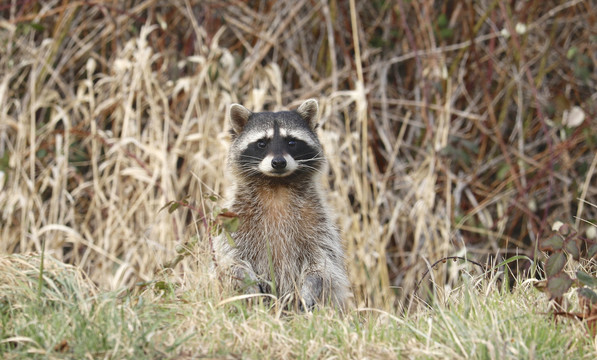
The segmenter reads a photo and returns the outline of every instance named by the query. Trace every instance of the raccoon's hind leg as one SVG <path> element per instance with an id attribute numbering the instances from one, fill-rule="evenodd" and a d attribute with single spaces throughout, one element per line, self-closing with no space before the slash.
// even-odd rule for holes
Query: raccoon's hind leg
<path id="1" fill-rule="evenodd" d="M 323 289 L 323 278 L 319 274 L 315 273 L 310 273 L 305 276 L 300 293 L 301 299 L 300 298 L 299 308 L 301 311 L 308 310 L 312 310 L 319 300 Z"/>

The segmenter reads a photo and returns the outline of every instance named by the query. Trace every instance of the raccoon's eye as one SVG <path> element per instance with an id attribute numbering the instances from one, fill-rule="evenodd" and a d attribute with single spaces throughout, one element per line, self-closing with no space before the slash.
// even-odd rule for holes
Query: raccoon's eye
<path id="1" fill-rule="evenodd" d="M 257 142 L 257 146 L 259 149 L 263 149 L 266 148 L 266 141 L 264 140 L 258 140 Z"/>
<path id="2" fill-rule="evenodd" d="M 289 139 L 291 140 L 288 140 L 288 146 L 291 147 L 295 147 L 297 143 L 297 141 L 293 139 Z"/>

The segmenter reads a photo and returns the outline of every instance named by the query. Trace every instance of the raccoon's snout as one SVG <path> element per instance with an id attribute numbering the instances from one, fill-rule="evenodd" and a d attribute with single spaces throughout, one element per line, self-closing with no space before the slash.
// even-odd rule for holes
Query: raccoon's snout
<path id="1" fill-rule="evenodd" d="M 263 174 L 267 176 L 276 177 L 284 177 L 289 175 L 293 173 L 297 168 L 298 164 L 290 155 L 286 154 L 270 154 L 261 161 L 258 166 L 258 170 Z"/>
<path id="2" fill-rule="evenodd" d="M 286 168 L 287 162 L 285 158 L 280 156 L 278 157 L 274 157 L 271 162 L 271 165 L 273 169 L 280 170 Z"/>

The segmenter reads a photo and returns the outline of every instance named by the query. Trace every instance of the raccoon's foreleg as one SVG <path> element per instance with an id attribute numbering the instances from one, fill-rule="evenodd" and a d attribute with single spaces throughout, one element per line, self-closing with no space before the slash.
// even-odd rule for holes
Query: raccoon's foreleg
<path id="1" fill-rule="evenodd" d="M 323 288 L 323 278 L 319 274 L 315 273 L 310 273 L 305 276 L 302 287 L 300 293 L 301 297 L 299 307 L 301 311 L 307 310 L 311 310 L 316 304 L 320 298 Z"/>

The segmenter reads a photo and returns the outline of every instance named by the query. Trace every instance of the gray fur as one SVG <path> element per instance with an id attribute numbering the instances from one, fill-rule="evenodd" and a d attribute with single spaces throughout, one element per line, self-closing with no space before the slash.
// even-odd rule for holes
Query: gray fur
<path id="1" fill-rule="evenodd" d="M 297 307 L 309 309 L 316 304 L 330 303 L 343 309 L 350 295 L 349 283 L 344 264 L 345 258 L 338 230 L 333 223 L 320 184 L 320 175 L 326 168 L 321 146 L 314 131 L 317 121 L 317 102 L 311 99 L 304 102 L 297 111 L 269 113 L 252 113 L 240 105 L 233 105 L 230 109 L 230 118 L 235 136 L 228 155 L 228 166 L 234 178 L 234 195 L 226 208 L 240 216 L 240 226 L 233 235 L 235 247 L 222 235 L 215 240 L 217 271 L 232 277 L 237 287 L 242 285 L 242 279 L 258 279 L 259 289 L 274 293 L 280 298 L 295 298 Z M 296 180 L 280 181 L 263 176 L 252 178 L 240 169 L 240 153 L 253 142 L 268 134 L 274 121 L 280 126 L 280 133 L 284 129 L 317 149 L 320 169 Z M 257 292 L 257 287 L 251 285 L 245 292 Z"/>
<path id="2" fill-rule="evenodd" d="M 321 298 L 323 290 L 323 278 L 318 274 L 307 274 L 304 279 L 304 282 L 302 286 L 300 295 L 302 300 L 300 306 L 305 309 L 310 309 L 316 305 L 317 301 Z"/>

